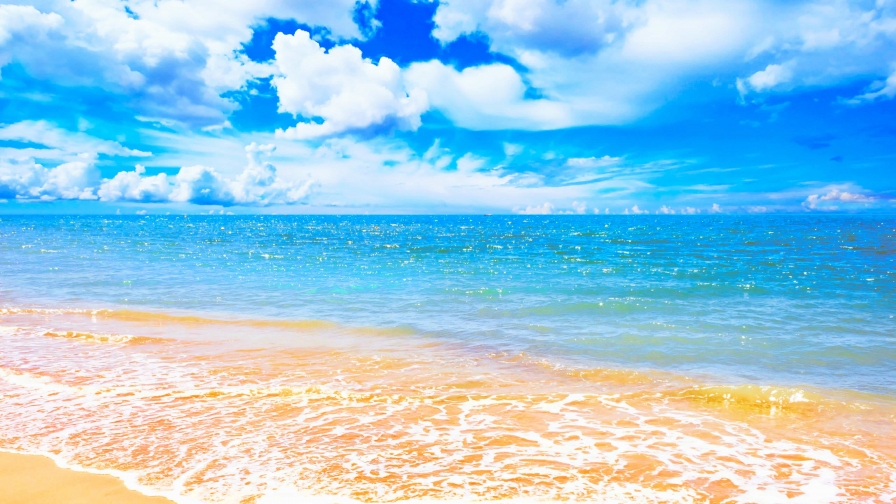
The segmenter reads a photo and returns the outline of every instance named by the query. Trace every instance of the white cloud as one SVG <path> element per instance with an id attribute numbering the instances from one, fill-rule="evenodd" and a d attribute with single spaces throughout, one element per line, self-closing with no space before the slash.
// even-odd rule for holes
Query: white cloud
<path id="1" fill-rule="evenodd" d="M 487 160 L 471 153 L 468 153 L 457 160 L 456 165 L 459 172 L 470 172 L 478 170 L 486 164 Z"/>
<path id="2" fill-rule="evenodd" d="M 515 144 L 507 142 L 503 142 L 503 148 L 506 158 L 512 158 L 523 152 L 525 146 L 521 144 Z"/>
<path id="3" fill-rule="evenodd" d="M 701 213 L 701 210 L 693 207 L 686 207 L 680 212 L 683 214 L 693 215 Z"/>
<path id="4" fill-rule="evenodd" d="M 111 179 L 104 182 L 99 189 L 98 196 L 102 201 L 164 202 L 168 201 L 172 188 L 167 175 L 163 173 L 155 176 L 143 176 L 145 169 L 139 164 L 133 172 L 123 171 L 118 173 Z"/>
<path id="5" fill-rule="evenodd" d="M 709 210 L 709 213 L 722 213 L 723 211 L 719 204 L 715 203 L 714 202 Z"/>
<path id="6" fill-rule="evenodd" d="M 595 157 L 581 158 L 571 158 L 567 159 L 566 164 L 567 166 L 577 168 L 597 168 L 618 165 L 623 159 L 619 157 L 612 157 L 608 155 L 605 155 L 599 158 Z"/>
<path id="7" fill-rule="evenodd" d="M 738 78 L 737 83 L 742 95 L 748 89 L 763 91 L 779 88 L 788 89 L 800 86 L 828 86 L 872 75 L 887 76 L 893 63 L 891 56 L 896 48 L 896 3 L 882 1 L 870 6 L 867 2 L 844 0 L 816 0 L 804 2 L 783 3 L 766 7 L 764 32 L 767 37 L 748 54 L 748 59 L 765 53 L 774 61 L 761 70 L 756 71 L 747 78 Z M 877 98 L 864 96 L 858 100 Z"/>
<path id="8" fill-rule="evenodd" d="M 626 208 L 623 213 L 627 215 L 630 214 L 639 215 L 643 214 L 647 214 L 651 213 L 647 210 L 644 210 L 640 209 L 638 205 L 634 205 L 634 206 L 630 208 L 631 209 Z"/>
<path id="9" fill-rule="evenodd" d="M 737 75 L 740 93 L 829 85 L 870 76 L 887 82 L 854 99 L 858 102 L 895 96 L 891 58 L 896 50 L 896 3 L 849 0 L 810 0 L 799 2 L 676 0 L 454 0 L 438 4 L 433 35 L 445 44 L 464 34 L 485 33 L 493 51 L 507 55 L 526 67 L 524 71 L 499 63 L 459 70 L 435 61 L 415 64 L 403 72 L 389 60 L 370 62 L 343 42 L 362 35 L 353 21 L 355 0 L 221 2 L 206 0 L 41 0 L 35 5 L 0 5 L 0 67 L 15 60 L 33 77 L 68 85 L 98 86 L 128 96 L 141 116 L 180 121 L 198 127 L 225 128 L 227 115 L 238 106 L 221 94 L 241 88 L 253 79 L 277 74 L 282 109 L 303 116 L 301 122 L 283 134 L 296 138 L 319 137 L 372 127 L 416 128 L 429 102 L 459 126 L 481 130 L 507 128 L 537 130 L 593 124 L 621 124 L 642 117 L 693 83 L 711 76 Z M 344 44 L 327 53 L 310 40 L 302 45 L 293 39 L 274 62 L 251 62 L 241 50 L 255 27 L 272 17 L 323 27 Z"/>
<path id="10" fill-rule="evenodd" d="M 264 161 L 263 157 L 269 156 L 274 152 L 275 148 L 272 144 L 260 145 L 253 143 L 245 148 L 249 162 L 247 167 L 231 185 L 234 200 L 237 204 L 244 205 L 265 206 L 279 204 L 293 204 L 301 201 L 309 195 L 316 182 L 310 179 L 300 183 L 296 182 L 287 182 L 277 176 L 275 167 L 271 163 Z"/>
<path id="11" fill-rule="evenodd" d="M 880 82 L 873 84 L 877 91 L 871 91 L 855 97 L 847 102 L 855 105 L 856 104 L 873 101 L 879 98 L 890 99 L 894 98 L 896 95 L 896 70 L 884 82 Z"/>
<path id="12" fill-rule="evenodd" d="M 471 155 L 465 151 L 453 152 L 437 139 L 419 155 L 402 140 L 387 136 L 360 139 L 350 136 L 329 138 L 318 142 L 277 142 L 278 148 L 269 159 L 277 168 L 277 174 L 287 180 L 317 180 L 319 185 L 302 205 L 288 211 L 325 213 L 386 212 L 400 213 L 449 212 L 501 213 L 549 202 L 559 211 L 574 211 L 573 203 L 601 200 L 601 205 L 621 209 L 638 201 L 637 194 L 655 191 L 649 180 L 682 163 L 667 160 L 643 164 L 628 163 L 618 157 L 600 155 L 582 164 L 587 166 L 608 164 L 608 159 L 621 160 L 618 164 L 593 168 L 567 166 L 565 157 L 548 161 L 554 168 L 548 170 L 524 169 L 526 165 L 509 166 L 501 150 L 488 158 Z M 233 134 L 214 136 L 199 134 L 182 134 L 152 129 L 141 131 L 146 142 L 159 148 L 152 161 L 155 166 L 214 166 L 221 177 L 233 180 L 242 172 L 244 166 L 239 162 L 245 145 L 253 141 L 260 144 L 276 142 L 274 135 L 269 133 Z"/>
<path id="13" fill-rule="evenodd" d="M 49 170 L 31 159 L 19 161 L 7 160 L 0 161 L 0 198 L 6 199 L 44 200 L 71 199 L 96 200 L 94 190 L 100 180 L 99 173 L 94 164 L 94 158 L 83 155 L 82 160 L 65 163 Z"/>
<path id="14" fill-rule="evenodd" d="M 654 0 L 638 5 L 631 2 L 629 16 L 632 21 L 622 49 L 626 58 L 648 64 L 684 66 L 701 65 L 723 61 L 744 51 L 750 40 L 755 36 L 758 11 L 754 2 L 735 0 L 720 4 L 716 2 L 702 1 Z"/>
<path id="15" fill-rule="evenodd" d="M 764 70 L 758 71 L 745 79 L 737 79 L 737 85 L 738 89 L 743 96 L 750 89 L 757 92 L 763 92 L 790 82 L 793 77 L 793 73 L 790 62 L 785 64 L 769 64 Z"/>
<path id="16" fill-rule="evenodd" d="M 431 147 L 426 151 L 422 157 L 423 162 L 431 163 L 434 168 L 440 170 L 449 166 L 454 158 L 449 149 L 443 148 L 440 145 L 440 140 L 436 139 Z"/>
<path id="17" fill-rule="evenodd" d="M 554 213 L 555 207 L 550 203 L 546 202 L 541 205 L 530 205 L 523 209 L 514 209 L 515 212 L 519 214 L 530 215 L 548 215 Z"/>
<path id="18" fill-rule="evenodd" d="M 434 18 L 436 25 L 433 35 L 443 43 L 452 41 L 461 35 L 480 31 L 488 34 L 493 43 L 501 50 L 518 47 L 534 49 L 572 56 L 588 52 L 595 52 L 621 35 L 627 24 L 625 3 L 606 0 L 569 0 L 562 2 L 547 0 L 453 0 L 440 3 Z"/>
<path id="19" fill-rule="evenodd" d="M 662 205 L 660 209 L 655 213 L 660 214 L 664 214 L 668 215 L 677 213 L 673 209 L 665 205 Z"/>
<path id="20" fill-rule="evenodd" d="M 135 104 L 143 113 L 204 125 L 221 123 L 236 104 L 219 96 L 224 91 L 239 89 L 250 79 L 271 74 L 270 65 L 252 62 L 241 52 L 242 44 L 251 38 L 253 28 L 267 18 L 296 19 L 313 26 L 326 26 L 335 37 L 357 37 L 361 35 L 352 19 L 356 0 L 334 0 L 326 2 L 297 2 L 286 0 L 259 0 L 251 2 L 219 2 L 212 0 L 131 0 L 126 3 L 115 0 L 41 0 L 36 8 L 29 6 L 0 6 L 0 66 L 16 60 L 34 77 L 52 80 L 65 85 L 92 85 L 132 96 Z"/>
<path id="21" fill-rule="evenodd" d="M 836 210 L 840 207 L 832 203 L 839 203 L 853 204 L 860 203 L 873 203 L 877 200 L 872 196 L 865 195 L 860 193 L 854 193 L 843 191 L 837 188 L 832 188 L 824 195 L 814 194 L 809 195 L 802 205 L 807 209 L 814 210 Z"/>
<path id="22" fill-rule="evenodd" d="M 21 44 L 28 44 L 45 37 L 47 32 L 55 29 L 64 23 L 62 17 L 54 13 L 45 13 L 38 11 L 35 7 L 27 5 L 0 5 L 0 67 L 10 62 L 14 58 L 16 45 Z"/>
<path id="23" fill-rule="evenodd" d="M 405 73 L 405 79 L 411 87 L 425 90 L 433 107 L 441 111 L 458 126 L 474 129 L 546 129 L 563 127 L 572 124 L 571 111 L 568 105 L 545 99 L 525 100 L 526 86 L 521 77 L 512 67 L 502 64 L 495 64 L 472 67 L 460 71 L 434 60 L 429 62 L 412 64 Z"/>
<path id="24" fill-rule="evenodd" d="M 239 176 L 229 179 L 210 167 L 192 166 L 181 168 L 177 175 L 169 176 L 163 173 L 147 177 L 143 165 L 136 165 L 135 171 L 122 171 L 110 179 L 102 180 L 95 166 L 95 157 L 83 154 L 80 160 L 61 164 L 53 168 L 46 168 L 30 159 L 20 160 L 8 159 L 0 161 L 0 199 L 36 200 L 75 199 L 111 202 L 123 201 L 149 203 L 191 203 L 200 205 L 251 206 L 289 205 L 304 201 L 315 186 L 315 181 L 287 182 L 278 176 L 273 165 L 262 160 L 262 156 L 271 155 L 274 146 L 268 145 L 259 146 L 254 143 L 246 147 L 249 164 Z"/>
<path id="25" fill-rule="evenodd" d="M 301 202 L 310 194 L 315 181 L 287 182 L 277 176 L 275 167 L 261 158 L 274 152 L 274 145 L 259 145 L 252 143 L 246 149 L 248 165 L 236 179 L 228 179 L 212 168 L 200 165 L 184 167 L 173 178 L 163 174 L 143 176 L 145 169 L 139 164 L 134 172 L 120 172 L 114 178 L 103 183 L 97 193 L 101 201 L 170 202 L 181 202 L 201 205 L 252 206 L 288 205 Z"/>
<path id="26" fill-rule="evenodd" d="M 363 58 L 360 50 L 350 45 L 335 46 L 327 52 L 303 30 L 297 30 L 294 35 L 277 34 L 273 44 L 278 72 L 272 81 L 280 100 L 280 110 L 307 118 L 281 134 L 285 138 L 305 139 L 332 135 L 391 123 L 399 128 L 415 130 L 421 125 L 420 115 L 428 108 L 426 93 L 416 87 L 406 90 L 402 84 L 400 68 L 392 61 L 384 57 L 376 64 Z M 321 118 L 323 122 L 314 122 L 311 118 Z"/>
<path id="27" fill-rule="evenodd" d="M 457 0 L 440 4 L 435 19 L 437 27 L 433 34 L 445 44 L 465 33 L 483 32 L 488 35 L 493 51 L 510 55 L 526 67 L 525 80 L 512 69 L 496 64 L 480 68 L 477 75 L 445 70 L 436 64 L 421 67 L 420 85 L 428 91 L 431 102 L 458 124 L 477 129 L 516 128 L 538 130 L 593 124 L 619 124 L 638 118 L 664 102 L 684 78 L 701 75 L 713 67 L 742 58 L 762 20 L 757 9 L 747 0 L 733 0 L 722 5 L 706 1 L 655 0 L 644 2 L 571 0 L 564 2 L 544 0 Z M 536 89 L 542 98 L 525 99 L 527 87 Z M 480 98 L 474 90 L 495 86 Z"/>
<path id="28" fill-rule="evenodd" d="M 100 172 L 95 165 L 99 154 L 122 157 L 148 157 L 151 153 L 128 148 L 117 142 L 97 138 L 84 133 L 67 131 L 45 121 L 23 121 L 13 124 L 0 126 L 0 140 L 23 142 L 35 145 L 21 148 L 8 147 L 0 148 L 0 199 L 45 200 L 66 199 L 97 200 L 96 190 L 101 184 Z M 34 160 L 56 164 L 55 168 L 48 168 Z"/>
<path id="29" fill-rule="evenodd" d="M 577 214 L 585 214 L 587 210 L 587 204 L 583 202 L 575 201 L 572 204 L 573 211 Z"/>
<path id="30" fill-rule="evenodd" d="M 828 86 L 872 75 L 889 76 L 896 44 L 896 4 L 890 2 L 869 3 L 849 0 L 811 0 L 803 2 L 648 0 L 642 1 L 456 0 L 440 3 L 435 18 L 434 36 L 445 44 L 464 34 L 486 33 L 492 50 L 511 56 L 526 67 L 525 78 L 518 76 L 523 85 L 537 90 L 538 100 L 524 99 L 519 90 L 489 93 L 497 97 L 497 103 L 486 103 L 457 90 L 462 88 L 451 83 L 461 77 L 435 67 L 428 69 L 435 83 L 425 85 L 433 104 L 460 125 L 477 129 L 507 128 L 516 121 L 521 129 L 545 129 L 592 124 L 617 124 L 629 122 L 652 111 L 689 84 L 712 76 L 738 74 L 736 82 L 740 95 L 809 86 Z M 893 87 L 887 85 L 861 98 L 891 97 Z M 507 70 L 506 82 L 515 80 Z"/>
<path id="31" fill-rule="evenodd" d="M 103 154 L 117 156 L 148 157 L 151 153 L 124 147 L 120 143 L 96 138 L 81 132 L 71 132 L 58 127 L 46 121 L 40 120 L 38 121 L 23 121 L 8 125 L 0 126 L 0 140 L 10 140 L 34 143 L 39 145 L 69 153 L 82 153 Z"/>

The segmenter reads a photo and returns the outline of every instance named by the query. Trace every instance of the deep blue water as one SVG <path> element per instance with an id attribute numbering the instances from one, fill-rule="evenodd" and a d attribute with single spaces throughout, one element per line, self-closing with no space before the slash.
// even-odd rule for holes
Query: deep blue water
<path id="1" fill-rule="evenodd" d="M 0 222 L 0 304 L 13 307 L 127 308 L 215 314 L 243 318 L 322 319 L 352 326 L 409 328 L 415 338 L 438 338 L 469 346 L 471 350 L 520 352 L 577 365 L 666 370 L 727 382 L 815 386 L 896 395 L 896 218 L 876 216 L 764 216 L 351 216 L 175 216 L 113 217 L 4 216 Z"/>

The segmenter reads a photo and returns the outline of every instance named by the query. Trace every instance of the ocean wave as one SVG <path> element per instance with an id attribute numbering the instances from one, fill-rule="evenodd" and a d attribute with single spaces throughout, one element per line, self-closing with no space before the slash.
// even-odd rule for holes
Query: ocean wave
<path id="1" fill-rule="evenodd" d="M 158 311 L 147 311 L 124 309 L 44 308 L 30 308 L 6 307 L 0 309 L 0 317 L 27 316 L 51 317 L 56 316 L 88 316 L 94 321 L 111 321 L 152 327 L 157 326 L 171 325 L 191 327 L 207 327 L 212 328 L 220 326 L 280 330 L 292 332 L 341 332 L 372 336 L 406 336 L 418 333 L 414 329 L 401 326 L 386 328 L 348 326 L 329 321 L 310 319 L 302 320 L 235 318 L 217 318 L 210 316 L 177 314 Z M 103 339 L 103 335 L 98 334 L 92 339 L 99 341 Z M 89 338 L 90 332 L 74 332 Z M 113 342 L 122 336 L 109 339 L 109 334 L 105 340 Z M 57 334 L 64 334 L 71 331 L 65 331 Z"/>
<path id="2" fill-rule="evenodd" d="M 561 500 L 569 502 L 781 502 L 796 498 L 808 502 L 881 500 L 896 484 L 896 457 L 883 438 L 893 433 L 892 412 L 872 405 L 838 416 L 852 406 L 799 389 L 746 386 L 708 386 L 671 375 L 641 371 L 572 368 L 527 354 L 478 354 L 446 344 L 422 353 L 409 346 L 404 349 L 237 349 L 215 344 L 97 345 L 90 337 L 47 336 L 46 329 L 18 325 L 0 331 L 0 448 L 33 453 L 50 453 L 65 464 L 124 473 L 132 483 L 183 502 L 287 502 L 300 496 L 303 502 L 544 502 Z M 853 429 L 857 417 L 879 426 L 878 438 Z M 771 408 L 803 413 L 799 423 L 768 414 Z M 824 414 L 809 414 L 820 405 Z"/>

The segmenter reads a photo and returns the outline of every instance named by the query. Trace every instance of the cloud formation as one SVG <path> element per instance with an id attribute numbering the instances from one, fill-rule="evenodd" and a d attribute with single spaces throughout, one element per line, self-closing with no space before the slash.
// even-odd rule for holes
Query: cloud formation
<path id="1" fill-rule="evenodd" d="M 530 205 L 525 208 L 516 210 L 516 213 L 527 215 L 549 215 L 554 213 L 555 207 L 550 203 L 546 202 L 540 205 Z"/>
<path id="2" fill-rule="evenodd" d="M 831 86 L 869 75 L 890 75 L 896 43 L 896 6 L 891 2 L 866 2 L 842 0 L 814 0 L 797 2 L 649 0 L 645 1 L 456 0 L 439 4 L 433 36 L 446 44 L 465 34 L 486 33 L 493 51 L 511 56 L 526 68 L 518 77 L 530 89 L 537 90 L 538 99 L 525 99 L 520 92 L 497 93 L 497 102 L 513 105 L 483 107 L 476 96 L 458 92 L 463 86 L 427 86 L 431 102 L 464 127 L 498 130 L 522 116 L 521 129 L 546 129 L 593 124 L 621 124 L 642 117 L 664 103 L 663 97 L 710 75 L 741 75 L 728 82 L 741 94 L 778 92 L 806 86 Z M 862 101 L 892 97 L 894 88 L 889 82 L 856 99 Z M 436 68 L 428 68 L 434 83 L 459 81 L 458 76 Z M 538 101 L 550 103 L 550 115 L 535 107 Z"/>
<path id="3" fill-rule="evenodd" d="M 114 156 L 143 157 L 151 156 L 151 153 L 134 149 L 129 149 L 114 141 L 99 139 L 81 132 L 70 132 L 44 120 L 36 121 L 22 121 L 8 125 L 0 125 L 0 140 L 7 140 L 32 143 L 39 149 L 53 149 L 60 152 L 102 154 Z"/>
<path id="4" fill-rule="evenodd" d="M 789 82 L 793 77 L 793 73 L 788 62 L 787 64 L 769 64 L 764 70 L 758 71 L 745 79 L 737 79 L 736 84 L 739 92 L 743 95 L 747 94 L 751 90 L 758 92 L 763 92 Z"/>
<path id="5" fill-rule="evenodd" d="M 885 76 L 890 73 L 893 63 L 892 55 L 896 49 L 896 4 L 887 1 L 867 2 L 843 0 L 815 0 L 800 2 L 772 4 L 766 7 L 766 23 L 747 55 L 746 68 L 756 68 L 751 75 L 737 79 L 737 86 L 742 95 L 749 91 L 758 93 L 784 91 L 799 87 L 819 87 L 835 85 L 871 75 Z M 857 102 L 892 96 L 885 91 L 878 95 L 872 92 L 857 98 Z"/>
<path id="6" fill-rule="evenodd" d="M 273 43 L 277 73 L 271 83 L 277 90 L 280 111 L 304 117 L 304 121 L 280 133 L 283 138 L 306 139 L 326 136 L 383 125 L 390 125 L 403 129 L 417 130 L 421 123 L 420 115 L 428 109 L 427 94 L 416 86 L 406 90 L 402 81 L 400 68 L 391 59 L 383 57 L 375 64 L 362 56 L 361 51 L 352 45 L 337 46 L 327 51 L 311 38 L 308 32 L 298 29 L 294 35 L 278 34 Z"/>
<path id="7" fill-rule="evenodd" d="M 15 55 L 17 46 L 27 44 L 32 44 L 45 38 L 48 32 L 59 28 L 64 22 L 62 17 L 54 13 L 44 13 L 29 5 L 5 5 L 0 5 L 0 69 L 12 60 Z"/>
<path id="8" fill-rule="evenodd" d="M 174 177 L 163 173 L 148 177 L 143 165 L 137 165 L 134 171 L 122 171 L 110 179 L 102 179 L 95 165 L 96 158 L 85 154 L 83 160 L 60 164 L 53 168 L 47 168 L 30 160 L 19 161 L 6 159 L 0 162 L 0 199 L 35 200 L 96 200 L 108 202 L 173 203 L 189 203 L 199 205 L 246 206 L 260 207 L 297 204 L 305 200 L 315 187 L 315 181 L 288 182 L 279 177 L 274 166 L 262 159 L 274 151 L 274 145 L 258 145 L 253 143 L 246 147 L 248 166 L 235 178 L 227 178 L 212 168 L 201 165 L 182 167 Z"/>
<path id="9" fill-rule="evenodd" d="M 353 19 L 366 2 L 368 14 L 375 1 L 296 2 L 284 0 L 224 3 L 204 0 L 44 0 L 31 5 L 0 5 L 0 66 L 17 61 L 31 76 L 65 85 L 97 86 L 129 97 L 142 115 L 176 120 L 199 128 L 223 124 L 238 105 L 224 93 L 240 90 L 256 79 L 274 76 L 282 110 L 300 116 L 300 123 L 282 133 L 286 138 L 313 138 L 373 127 L 415 129 L 430 104 L 463 128 L 542 130 L 584 125 L 628 123 L 651 112 L 686 85 L 711 75 L 730 75 L 740 94 L 775 92 L 803 86 L 832 85 L 871 75 L 890 80 L 853 100 L 857 103 L 893 97 L 892 55 L 896 48 L 896 5 L 886 1 L 814 0 L 796 2 L 659 0 L 458 0 L 438 3 L 432 36 L 445 45 L 465 35 L 485 34 L 492 50 L 518 61 L 518 69 L 497 63 L 459 70 L 440 61 L 419 62 L 404 71 L 387 58 L 371 63 L 348 41 L 361 39 L 373 32 L 361 30 Z M 303 32 L 276 37 L 274 62 L 257 63 L 247 57 L 241 48 L 268 18 L 290 19 L 321 28 L 341 44 L 327 52 Z"/>
<path id="10" fill-rule="evenodd" d="M 494 64 L 467 68 L 461 71 L 438 61 L 433 61 L 412 64 L 405 74 L 405 79 L 413 88 L 425 90 L 433 107 L 439 109 L 458 126 L 473 129 L 547 129 L 563 127 L 572 124 L 571 110 L 567 104 L 545 99 L 526 99 L 526 86 L 521 77 L 512 67 L 504 64 Z"/>
<path id="11" fill-rule="evenodd" d="M 51 201 L 59 199 L 72 200 L 97 200 L 94 189 L 100 181 L 99 173 L 94 166 L 94 159 L 86 157 L 81 161 L 75 161 L 61 164 L 54 168 L 48 169 L 36 163 L 31 159 L 19 161 L 13 160 L 0 160 L 0 199 L 17 199 Z"/>
<path id="12" fill-rule="evenodd" d="M 879 98 L 886 99 L 893 99 L 896 95 L 896 70 L 884 81 L 875 83 L 871 86 L 875 90 L 859 95 L 848 101 L 848 103 L 855 104 L 859 104 L 865 102 L 871 102 Z"/>
<path id="13" fill-rule="evenodd" d="M 144 176 L 145 170 L 141 165 L 134 172 L 119 172 L 114 178 L 104 181 L 97 191 L 97 196 L 102 201 L 160 202 L 189 203 L 198 205 L 243 206 L 264 207 L 274 205 L 290 205 L 302 202 L 311 192 L 315 184 L 313 180 L 298 182 L 288 182 L 277 176 L 275 167 L 261 158 L 270 155 L 275 149 L 273 145 L 259 145 L 253 143 L 246 147 L 248 165 L 240 175 L 233 179 L 227 179 L 212 168 L 199 165 L 180 168 L 176 176 L 170 177 L 163 173 L 153 176 Z"/>
<path id="14" fill-rule="evenodd" d="M 824 195 L 812 194 L 807 197 L 803 204 L 806 209 L 813 210 L 825 210 L 832 211 L 841 208 L 834 203 L 858 204 L 859 203 L 873 203 L 877 200 L 872 196 L 859 193 L 853 193 L 841 190 L 837 188 L 833 188 Z"/>
<path id="15" fill-rule="evenodd" d="M 625 34 L 632 21 L 628 15 L 627 2 L 613 2 L 609 0 L 570 0 L 563 2 L 547 0 L 454 0 L 440 3 L 434 18 L 436 25 L 433 36 L 444 43 L 452 41 L 462 35 L 480 32 L 487 33 L 497 49 L 507 51 L 516 48 L 525 48 L 571 56 L 595 52 Z"/>
<path id="16" fill-rule="evenodd" d="M 362 37 L 352 18 L 357 3 L 353 0 L 334 0 L 326 2 L 297 2 L 285 0 L 259 0 L 251 2 L 218 2 L 210 0 L 131 0 L 125 3 L 117 0 L 41 0 L 34 5 L 0 5 L 0 66 L 13 62 L 20 63 L 31 76 L 65 85 L 95 86 L 130 97 L 143 114 L 167 118 L 201 126 L 221 123 L 237 104 L 221 96 L 223 92 L 240 89 L 248 80 L 272 74 L 269 66 L 250 61 L 242 52 L 242 44 L 251 38 L 254 27 L 269 17 L 300 19 L 307 24 L 326 26 L 335 37 Z"/>

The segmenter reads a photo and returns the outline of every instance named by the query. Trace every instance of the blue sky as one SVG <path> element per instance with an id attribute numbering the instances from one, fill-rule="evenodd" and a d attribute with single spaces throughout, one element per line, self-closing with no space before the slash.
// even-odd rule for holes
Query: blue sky
<path id="1" fill-rule="evenodd" d="M 896 205 L 896 1 L 622 0 L 283 1 L 231 2 L 183 0 L 50 0 L 0 6 L 0 213 L 558 213 L 665 213 L 892 212 Z"/>

